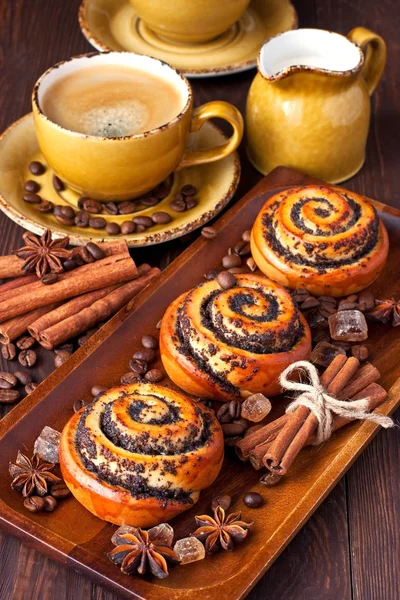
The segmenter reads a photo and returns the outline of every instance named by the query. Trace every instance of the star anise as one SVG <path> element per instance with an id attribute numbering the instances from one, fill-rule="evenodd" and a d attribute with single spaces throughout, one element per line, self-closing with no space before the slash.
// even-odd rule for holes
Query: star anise
<path id="1" fill-rule="evenodd" d="M 18 257 L 24 260 L 23 270 L 28 273 L 35 271 L 37 276 L 41 278 L 48 273 L 59 273 L 63 272 L 62 260 L 68 260 L 71 256 L 71 251 L 66 249 L 69 242 L 69 237 L 53 240 L 51 232 L 48 228 L 40 238 L 28 232 L 23 233 L 23 239 L 26 245 L 14 252 Z"/>
<path id="2" fill-rule="evenodd" d="M 242 542 L 246 538 L 253 523 L 247 523 L 241 520 L 241 513 L 232 513 L 227 517 L 224 510 L 221 506 L 217 506 L 214 511 L 214 517 L 207 515 L 195 516 L 196 523 L 200 526 L 192 535 L 198 538 L 201 542 L 205 542 L 206 553 L 215 552 L 221 547 L 225 550 L 233 550 L 234 543 Z"/>
<path id="3" fill-rule="evenodd" d="M 44 496 L 48 491 L 48 483 L 52 484 L 60 481 L 60 478 L 55 475 L 51 472 L 55 465 L 50 463 L 45 462 L 41 463 L 40 458 L 35 453 L 31 460 L 19 451 L 15 463 L 9 463 L 9 472 L 13 480 L 10 486 L 17 491 L 21 491 L 24 498 L 28 497 L 35 493 L 40 496 Z"/>
<path id="4" fill-rule="evenodd" d="M 108 554 L 109 559 L 115 564 L 120 567 L 122 572 L 128 575 L 133 575 L 137 573 L 142 575 L 149 571 L 155 576 L 162 579 L 169 575 L 168 568 L 168 563 L 173 564 L 179 564 L 179 558 L 172 548 L 166 545 L 160 540 L 150 538 L 147 531 L 138 528 L 133 532 L 119 535 L 118 540 L 121 543 Z"/>
<path id="5" fill-rule="evenodd" d="M 400 325 L 400 302 L 396 302 L 393 297 L 389 299 L 379 300 L 375 299 L 375 307 L 366 314 L 370 319 L 384 323 L 388 323 L 392 320 L 392 326 L 396 327 Z"/>

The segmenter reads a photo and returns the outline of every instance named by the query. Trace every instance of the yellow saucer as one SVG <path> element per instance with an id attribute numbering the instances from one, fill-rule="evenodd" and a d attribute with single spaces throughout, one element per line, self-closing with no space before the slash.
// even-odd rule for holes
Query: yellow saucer
<path id="1" fill-rule="evenodd" d="M 297 13 L 289 0 L 253 0 L 242 18 L 226 32 L 214 40 L 201 44 L 180 44 L 168 41 L 152 32 L 136 15 L 133 7 L 129 0 L 83 0 L 79 12 L 79 21 L 82 32 L 92 46 L 101 51 L 115 50 L 120 51 L 128 51 L 152 56 L 167 62 L 190 77 L 209 77 L 235 73 L 247 70 L 256 66 L 257 57 L 262 44 L 269 38 L 280 33 L 297 27 Z"/>
<path id="2" fill-rule="evenodd" d="M 0 138 L 0 209 L 10 218 L 29 231 L 40 234 L 48 227 L 57 236 L 69 235 L 71 244 L 83 245 L 90 241 L 116 240 L 125 239 L 130 247 L 146 246 L 161 243 L 184 235 L 205 224 L 225 207 L 234 194 L 240 178 L 240 164 L 237 152 L 217 162 L 184 169 L 174 174 L 172 187 L 169 195 L 154 207 L 125 215 L 115 215 L 101 214 L 107 221 L 121 223 L 135 216 L 150 215 L 156 211 L 165 211 L 171 215 L 172 221 L 165 225 L 156 225 L 140 233 L 126 235 L 110 236 L 103 230 L 64 226 L 57 221 L 52 213 L 46 214 L 37 211 L 34 204 L 27 203 L 22 199 L 24 182 L 29 179 L 37 180 L 41 187 L 39 194 L 44 199 L 59 205 L 69 205 L 77 209 L 78 194 L 69 189 L 57 193 L 52 184 L 52 171 L 48 167 L 43 175 L 35 176 L 28 171 L 28 164 L 35 159 L 47 164 L 40 152 L 35 134 L 32 112 L 9 127 Z M 226 139 L 222 131 L 210 122 L 206 122 L 199 132 L 191 134 L 189 145 L 194 148 L 199 149 L 222 144 Z M 198 206 L 184 212 L 175 212 L 169 205 L 175 194 L 186 184 L 193 184 L 197 189 Z"/>

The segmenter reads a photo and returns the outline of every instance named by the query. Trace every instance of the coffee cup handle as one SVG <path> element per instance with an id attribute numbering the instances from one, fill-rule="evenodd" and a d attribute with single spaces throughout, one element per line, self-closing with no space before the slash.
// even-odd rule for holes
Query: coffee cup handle
<path id="1" fill-rule="evenodd" d="M 356 27 L 347 34 L 348 39 L 359 46 L 364 53 L 365 57 L 364 67 L 363 65 L 362 73 L 369 95 L 372 95 L 380 80 L 386 63 L 386 44 L 382 37 L 368 29 L 363 27 Z"/>
<path id="2" fill-rule="evenodd" d="M 214 118 L 221 118 L 229 122 L 233 129 L 232 135 L 224 144 L 210 148 L 198 150 L 187 148 L 179 165 L 178 170 L 184 168 L 217 161 L 228 156 L 237 149 L 242 139 L 244 126 L 242 116 L 238 109 L 231 104 L 223 101 L 212 101 L 201 106 L 195 109 L 193 113 L 190 132 L 197 132 L 207 120 Z"/>

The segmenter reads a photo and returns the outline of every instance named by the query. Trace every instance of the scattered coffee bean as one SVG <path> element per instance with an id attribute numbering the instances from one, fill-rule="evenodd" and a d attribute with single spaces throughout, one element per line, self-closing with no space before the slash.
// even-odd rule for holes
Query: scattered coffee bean
<path id="1" fill-rule="evenodd" d="M 57 500 L 53 497 L 54 496 L 48 495 L 44 497 L 43 496 L 44 506 L 44 511 L 49 512 L 53 512 L 57 506 Z"/>
<path id="2" fill-rule="evenodd" d="M 90 215 L 87 211 L 83 210 L 81 210 L 76 213 L 74 220 L 74 224 L 78 227 L 85 228 L 89 226 Z"/>
<path id="3" fill-rule="evenodd" d="M 261 484 L 265 486 L 270 487 L 274 486 L 278 484 L 282 478 L 282 475 L 280 475 L 276 473 L 267 472 L 259 480 Z"/>
<path id="4" fill-rule="evenodd" d="M 136 359 L 132 359 L 129 364 L 129 366 L 132 371 L 138 375 L 143 375 L 147 372 L 148 368 L 148 366 L 146 362 L 142 360 Z"/>
<path id="5" fill-rule="evenodd" d="M 126 385 L 136 383 L 138 380 L 139 375 L 132 372 L 128 372 L 121 376 L 120 381 L 121 384 Z"/>
<path id="6" fill-rule="evenodd" d="M 119 234 L 121 230 L 119 224 L 115 222 L 108 222 L 106 226 L 106 232 L 110 235 L 119 235 Z"/>
<path id="7" fill-rule="evenodd" d="M 244 437 L 246 437 L 251 434 L 254 433 L 264 426 L 262 423 L 258 423 L 258 424 L 253 425 L 247 429 L 244 435 Z"/>
<path id="8" fill-rule="evenodd" d="M 38 386 L 38 384 L 34 382 L 30 382 L 24 386 L 24 389 L 27 395 L 28 395 L 35 390 Z"/>
<path id="9" fill-rule="evenodd" d="M 241 259 L 238 255 L 232 254 L 231 255 L 227 255 L 223 257 L 222 261 L 222 265 L 225 269 L 229 269 L 235 267 L 240 267 L 242 263 Z"/>
<path id="10" fill-rule="evenodd" d="M 159 199 L 161 200 L 167 197 L 170 192 L 170 187 L 163 183 L 161 183 L 156 187 L 154 191 L 154 195 Z"/>
<path id="11" fill-rule="evenodd" d="M 241 274 L 248 273 L 248 268 L 246 267 L 233 267 L 228 269 L 229 272 L 235 274 Z"/>
<path id="12" fill-rule="evenodd" d="M 113 215 L 117 215 L 119 211 L 118 212 L 118 207 L 116 203 L 112 202 L 110 202 L 105 204 L 104 205 L 104 209 L 107 214 Z"/>
<path id="13" fill-rule="evenodd" d="M 230 495 L 219 495 L 215 497 L 214 497 L 211 502 L 211 508 L 213 512 L 218 506 L 222 508 L 225 512 L 226 511 L 230 508 L 232 501 L 232 499 Z"/>
<path id="14" fill-rule="evenodd" d="M 171 222 L 172 221 L 172 217 L 166 212 L 162 211 L 158 211 L 158 212 L 153 213 L 152 217 L 151 217 L 154 224 L 167 224 Z"/>
<path id="15" fill-rule="evenodd" d="M 73 344 L 67 342 L 63 344 L 54 349 L 54 353 L 57 354 L 65 350 L 71 353 L 72 355 L 73 351 Z"/>
<path id="16" fill-rule="evenodd" d="M 239 425 L 242 427 L 243 431 L 247 430 L 249 426 L 249 422 L 245 419 L 244 418 L 234 419 L 233 423 Z"/>
<path id="17" fill-rule="evenodd" d="M 82 210 L 84 207 L 83 208 L 84 203 L 88 198 L 84 196 L 83 196 L 78 199 L 77 204 L 78 208 Z"/>
<path id="18" fill-rule="evenodd" d="M 89 219 L 89 226 L 94 229 L 102 229 L 106 227 L 107 221 L 102 217 L 93 217 Z"/>
<path id="19" fill-rule="evenodd" d="M 87 405 L 87 402 L 85 400 L 81 399 L 78 399 L 74 402 L 73 407 L 73 412 L 75 413 L 79 411 L 82 408 Z"/>
<path id="20" fill-rule="evenodd" d="M 217 279 L 218 283 L 222 289 L 229 289 L 236 285 L 237 282 L 236 278 L 233 274 L 228 271 L 222 271 L 217 275 Z"/>
<path id="21" fill-rule="evenodd" d="M 249 269 L 251 272 L 255 272 L 257 269 L 258 268 L 257 265 L 252 257 L 250 257 L 246 260 L 246 264 Z"/>
<path id="22" fill-rule="evenodd" d="M 187 184 L 183 186 L 180 191 L 185 196 L 192 196 L 196 194 L 197 192 L 197 188 L 194 186 L 190 184 Z"/>
<path id="23" fill-rule="evenodd" d="M 18 391 L 13 389 L 0 389 L 0 404 L 10 404 L 15 402 L 20 399 L 20 395 Z"/>
<path id="24" fill-rule="evenodd" d="M 75 212 L 73 208 L 69 206 L 65 206 L 55 205 L 53 214 L 57 221 L 64 225 L 71 226 L 74 224 Z"/>
<path id="25" fill-rule="evenodd" d="M 121 225 L 121 233 L 124 235 L 128 235 L 134 233 L 136 229 L 136 224 L 131 221 L 124 221 Z"/>
<path id="26" fill-rule="evenodd" d="M 133 358 L 134 359 L 138 359 L 142 361 L 144 361 L 148 363 L 152 363 L 155 359 L 156 358 L 156 354 L 154 350 L 150 348 L 143 348 L 134 353 Z"/>
<path id="27" fill-rule="evenodd" d="M 152 383 L 156 383 L 161 381 L 164 377 L 164 376 L 163 372 L 159 369 L 158 368 L 154 368 L 150 370 L 145 374 L 145 379 L 148 381 Z"/>
<path id="28" fill-rule="evenodd" d="M 305 310 L 318 307 L 320 304 L 318 299 L 311 296 L 308 296 L 301 304 L 301 310 Z"/>
<path id="29" fill-rule="evenodd" d="M 15 359 L 16 355 L 16 348 L 14 344 L 12 343 L 8 343 L 10 344 L 3 345 L 1 349 L 1 353 L 3 358 L 10 361 Z"/>
<path id="30" fill-rule="evenodd" d="M 351 349 L 352 356 L 356 358 L 361 362 L 362 362 L 368 359 L 369 353 L 368 347 L 365 345 L 353 345 Z"/>
<path id="31" fill-rule="evenodd" d="M 81 246 L 77 248 L 74 248 L 72 252 L 72 256 L 74 260 L 79 260 L 79 259 L 83 261 L 83 263 L 88 264 L 92 263 L 96 260 L 95 259 L 92 255 L 87 248 L 88 244 L 85 246 Z"/>
<path id="32" fill-rule="evenodd" d="M 42 198 L 39 194 L 27 192 L 23 194 L 23 200 L 28 203 L 34 204 L 38 204 L 42 202 Z"/>
<path id="33" fill-rule="evenodd" d="M 57 176 L 54 174 L 53 173 L 52 179 L 52 183 L 54 188 L 56 192 L 60 192 L 64 190 L 65 189 L 65 185 L 61 179 Z"/>
<path id="34" fill-rule="evenodd" d="M 137 205 L 135 202 L 131 201 L 124 201 L 126 202 L 121 202 L 118 206 L 118 210 L 119 214 L 124 215 L 133 213 L 137 211 Z"/>
<path id="35" fill-rule="evenodd" d="M 242 236 L 242 240 L 246 242 L 250 242 L 251 236 L 251 231 L 249 230 L 247 230 L 243 232 Z"/>
<path id="36" fill-rule="evenodd" d="M 137 225 L 141 225 L 147 228 L 151 227 L 153 224 L 153 222 L 151 218 L 147 216 L 138 216 L 133 218 L 133 222 Z"/>
<path id="37" fill-rule="evenodd" d="M 33 513 L 37 513 L 42 511 L 44 508 L 44 500 L 42 497 L 36 496 L 30 496 L 24 500 L 23 504 L 26 509 Z"/>
<path id="38" fill-rule="evenodd" d="M 365 312 L 371 310 L 375 305 L 375 299 L 372 293 L 369 292 L 365 290 L 366 291 L 361 291 L 358 298 L 358 307 L 360 311 Z"/>
<path id="39" fill-rule="evenodd" d="M 18 360 L 22 366 L 30 368 L 31 367 L 36 363 L 37 356 L 35 351 L 31 349 L 27 349 L 21 351 L 18 356 Z"/>
<path id="40" fill-rule="evenodd" d="M 84 197 L 82 201 L 82 206 L 79 208 L 83 208 L 86 211 L 92 214 L 98 214 L 102 212 L 102 203 L 90 198 Z"/>
<path id="41" fill-rule="evenodd" d="M 230 401 L 225 403 L 223 403 L 219 408 L 216 414 L 218 420 L 219 420 L 226 415 L 229 415 L 231 421 L 229 410 Z"/>
<path id="42" fill-rule="evenodd" d="M 259 493 L 255 492 L 249 492 L 243 497 L 243 501 L 245 505 L 249 508 L 256 508 L 260 507 L 263 503 L 263 498 Z"/>
<path id="43" fill-rule="evenodd" d="M 16 386 L 18 382 L 17 379 L 14 374 L 3 371 L 1 371 L 0 374 L 0 388 L 3 389 L 8 389 L 12 388 Z"/>
<path id="44" fill-rule="evenodd" d="M 170 202 L 170 208 L 175 211 L 178 212 L 184 212 L 186 209 L 186 203 L 184 199 L 179 197 L 175 197 L 175 199 Z"/>
<path id="45" fill-rule="evenodd" d="M 222 430 L 224 434 L 224 436 L 234 436 L 243 434 L 244 430 L 244 429 L 241 423 L 230 423 L 226 424 L 222 424 Z"/>
<path id="46" fill-rule="evenodd" d="M 54 208 L 54 204 L 51 201 L 43 200 L 40 203 L 35 205 L 35 209 L 40 212 L 43 213 L 49 213 L 53 212 Z"/>
<path id="47" fill-rule="evenodd" d="M 73 270 L 79 267 L 79 264 L 77 260 L 73 259 L 68 259 L 63 262 L 63 266 L 64 270 L 68 272 Z"/>
<path id="48" fill-rule="evenodd" d="M 349 310 L 357 310 L 358 308 L 358 303 L 356 302 L 352 302 L 345 299 L 346 300 L 341 300 L 338 305 L 337 308 L 338 311 Z"/>
<path id="49" fill-rule="evenodd" d="M 45 167 L 41 162 L 37 161 L 32 161 L 29 165 L 29 169 L 32 174 L 37 175 L 41 175 L 45 172 L 46 168 Z"/>
<path id="50" fill-rule="evenodd" d="M 141 199 L 141 204 L 145 207 L 151 207 L 155 206 L 159 203 L 159 199 L 158 198 L 154 196 L 149 196 L 151 197 L 146 197 Z"/>
<path id="51" fill-rule="evenodd" d="M 21 384 L 25 386 L 33 381 L 32 375 L 26 371 L 20 370 L 16 370 L 14 373 L 15 376 Z"/>
<path id="52" fill-rule="evenodd" d="M 214 239 L 218 234 L 217 230 L 215 228 L 211 227 L 203 227 L 201 231 L 201 234 L 204 238 L 209 239 Z"/>
<path id="53" fill-rule="evenodd" d="M 102 248 L 93 242 L 90 242 L 86 244 L 86 248 L 90 255 L 96 260 L 100 260 L 106 257 L 105 253 Z"/>
<path id="54" fill-rule="evenodd" d="M 245 256 L 249 254 L 250 254 L 250 244 L 245 242 L 243 240 L 234 245 L 233 252 L 236 254 L 240 256 Z"/>
<path id="55" fill-rule="evenodd" d="M 57 499 L 65 498 L 71 494 L 70 490 L 64 482 L 64 481 L 54 483 L 51 487 L 51 496 L 52 496 Z"/>
<path id="56" fill-rule="evenodd" d="M 39 192 L 40 188 L 40 186 L 36 181 L 32 180 L 27 180 L 24 185 L 24 189 L 28 192 L 32 193 L 36 193 Z"/>
<path id="57" fill-rule="evenodd" d="M 229 403 L 229 413 L 232 418 L 232 419 L 236 419 L 240 416 L 241 410 L 241 406 L 239 402 L 235 400 L 234 400 L 230 402 Z"/>
<path id="58" fill-rule="evenodd" d="M 63 364 L 70 358 L 71 354 L 69 351 L 65 350 L 60 350 L 55 356 L 54 360 L 54 364 L 56 368 L 60 367 Z"/>
<path id="59" fill-rule="evenodd" d="M 145 231 L 146 229 L 146 227 L 144 225 L 140 224 L 136 224 L 136 233 L 141 233 Z"/>
<path id="60" fill-rule="evenodd" d="M 48 273 L 43 276 L 42 276 L 40 281 L 45 285 L 51 285 L 55 283 L 59 280 L 59 275 L 56 273 Z"/>
<path id="61" fill-rule="evenodd" d="M 142 337 L 141 342 L 143 347 L 146 348 L 154 350 L 158 348 L 159 342 L 154 336 L 147 334 Z"/>
<path id="62" fill-rule="evenodd" d="M 91 393 L 94 397 L 107 391 L 107 388 L 103 386 L 98 385 L 94 385 L 91 389 Z"/>
<path id="63" fill-rule="evenodd" d="M 187 210 L 189 210 L 197 206 L 198 202 L 197 198 L 193 197 L 194 196 L 190 196 L 186 198 L 185 197 L 186 209 Z"/>

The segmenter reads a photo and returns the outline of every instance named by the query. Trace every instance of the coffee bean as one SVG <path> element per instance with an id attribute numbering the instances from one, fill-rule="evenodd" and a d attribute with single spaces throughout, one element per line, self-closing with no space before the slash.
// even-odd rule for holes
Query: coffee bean
<path id="1" fill-rule="evenodd" d="M 147 372 L 148 368 L 148 366 L 146 362 L 142 360 L 136 359 L 132 359 L 129 364 L 129 368 L 135 373 L 139 375 L 143 375 Z"/>
<path id="2" fill-rule="evenodd" d="M 79 267 L 79 264 L 77 260 L 73 259 L 68 259 L 63 262 L 63 266 L 64 270 L 68 272 L 73 270 Z"/>
<path id="3" fill-rule="evenodd" d="M 246 264 L 249 269 L 251 272 L 255 272 L 257 269 L 258 268 L 257 265 L 252 257 L 251 257 L 246 260 Z"/>
<path id="4" fill-rule="evenodd" d="M 218 271 L 215 269 L 213 269 L 204 274 L 205 279 L 208 281 L 214 280 L 217 276 L 218 275 Z"/>
<path id="5" fill-rule="evenodd" d="M 15 376 L 21 384 L 25 386 L 26 385 L 32 382 L 33 379 L 30 373 L 27 372 L 22 370 L 16 370 L 14 373 Z"/>
<path id="6" fill-rule="evenodd" d="M 222 289 L 229 289 L 236 285 L 237 281 L 235 276 L 231 273 L 228 271 L 221 271 L 217 276 L 217 280 L 219 284 Z"/>
<path id="7" fill-rule="evenodd" d="M 20 395 L 18 391 L 13 389 L 0 389 L 0 404 L 10 404 L 15 402 L 20 399 Z"/>
<path id="8" fill-rule="evenodd" d="M 241 435 L 244 431 L 242 424 L 238 423 L 227 423 L 229 424 L 225 424 L 221 425 L 224 436 L 232 436 Z"/>
<path id="9" fill-rule="evenodd" d="M 249 230 L 247 230 L 243 232 L 242 236 L 242 240 L 246 242 L 250 242 L 251 236 L 251 231 Z"/>
<path id="10" fill-rule="evenodd" d="M 141 341 L 142 345 L 144 348 L 148 348 L 154 350 L 158 348 L 159 342 L 154 336 L 147 334 L 142 337 Z"/>
<path id="11" fill-rule="evenodd" d="M 240 425 L 243 429 L 243 431 L 247 430 L 249 426 L 249 422 L 246 419 L 242 418 L 238 418 L 240 419 L 235 419 L 233 422 L 236 424 Z"/>
<path id="12" fill-rule="evenodd" d="M 359 308 L 360 311 L 365 312 L 371 310 L 375 305 L 375 299 L 373 295 L 369 292 L 365 290 L 360 292 L 358 300 Z"/>
<path id="13" fill-rule="evenodd" d="M 194 196 L 190 196 L 186 198 L 185 197 L 186 209 L 187 210 L 189 210 L 197 206 L 198 202 L 197 198 L 193 197 Z"/>
<path id="14" fill-rule="evenodd" d="M 219 408 L 216 414 L 218 420 L 220 420 L 223 416 L 227 414 L 230 416 L 229 411 L 229 402 L 225 402 L 227 403 L 223 403 Z"/>
<path id="15" fill-rule="evenodd" d="M 106 232 L 110 235 L 119 235 L 121 230 L 119 224 L 114 222 L 108 222 L 106 226 Z"/>
<path id="16" fill-rule="evenodd" d="M 152 363 L 155 359 L 156 358 L 156 354 L 154 350 L 150 348 L 143 348 L 134 353 L 133 358 L 133 359 L 137 359 L 148 363 Z"/>
<path id="17" fill-rule="evenodd" d="M 177 212 L 182 212 L 186 211 L 186 203 L 184 199 L 182 198 L 175 198 L 175 199 L 171 201 L 169 205 L 171 209 Z"/>
<path id="18" fill-rule="evenodd" d="M 54 362 L 55 367 L 57 368 L 59 367 L 67 361 L 71 355 L 70 351 L 65 350 L 61 350 L 63 351 L 60 351 L 55 355 Z"/>
<path id="19" fill-rule="evenodd" d="M 51 487 L 51 496 L 52 496 L 57 499 L 65 498 L 71 494 L 70 490 L 64 482 L 64 481 L 54 483 Z"/>
<path id="20" fill-rule="evenodd" d="M 32 180 L 27 180 L 24 185 L 24 189 L 28 192 L 32 193 L 36 193 L 40 190 L 40 186 L 36 181 Z"/>
<path id="21" fill-rule="evenodd" d="M 156 198 L 161 200 L 167 197 L 170 192 L 170 187 L 163 183 L 161 183 L 155 188 L 154 192 L 153 192 L 156 197 Z"/>
<path id="22" fill-rule="evenodd" d="M 27 395 L 28 395 L 32 392 L 37 388 L 38 384 L 34 382 L 30 382 L 24 386 L 24 389 Z"/>
<path id="23" fill-rule="evenodd" d="M 23 194 L 23 200 L 28 203 L 34 204 L 38 204 L 42 202 L 42 198 L 39 194 L 27 192 Z"/>
<path id="24" fill-rule="evenodd" d="M 44 509 L 44 505 L 45 503 L 43 498 L 39 496 L 30 496 L 24 500 L 23 504 L 26 509 L 33 513 L 37 513 L 42 511 Z"/>
<path id="25" fill-rule="evenodd" d="M 119 214 L 124 215 L 133 213 L 137 211 L 137 203 L 132 201 L 124 201 L 126 202 L 121 202 L 118 206 L 118 210 Z"/>
<path id="26" fill-rule="evenodd" d="M 158 212 L 153 213 L 152 218 L 151 216 L 152 220 L 155 224 L 167 224 L 171 222 L 172 221 L 172 217 L 166 212 L 162 211 L 158 211 Z"/>
<path id="27" fill-rule="evenodd" d="M 248 273 L 248 268 L 244 266 L 242 267 L 233 267 L 228 269 L 229 272 L 235 274 L 241 274 Z"/>
<path id="28" fill-rule="evenodd" d="M 305 310 L 318 307 L 320 304 L 318 299 L 311 296 L 309 296 L 300 305 L 302 310 Z"/>
<path id="29" fill-rule="evenodd" d="M 3 371 L 1 371 L 0 374 L 0 388 L 3 389 L 8 389 L 12 388 L 16 386 L 18 382 L 17 379 L 14 374 Z"/>
<path id="30" fill-rule="evenodd" d="M 44 511 L 49 512 L 53 512 L 57 506 L 57 500 L 53 497 L 54 496 L 48 495 L 44 497 L 43 496 L 44 506 Z"/>
<path id="31" fill-rule="evenodd" d="M 73 207 L 57 205 L 54 208 L 53 214 L 57 221 L 64 225 L 71 226 L 74 224 L 75 212 L 72 208 Z"/>
<path id="32" fill-rule="evenodd" d="M 256 508 L 260 507 L 263 503 L 263 498 L 259 493 L 255 492 L 249 492 L 243 497 L 243 501 L 245 505 L 249 508 Z"/>
<path id="33" fill-rule="evenodd" d="M 36 362 L 37 357 L 35 351 L 30 349 L 26 349 L 28 350 L 22 350 L 18 356 L 18 360 L 22 366 L 31 368 Z"/>
<path id="34" fill-rule="evenodd" d="M 60 192 L 64 190 L 65 189 L 65 185 L 61 179 L 57 176 L 54 174 L 53 173 L 52 179 L 52 183 L 54 188 L 56 192 Z"/>
<path id="35" fill-rule="evenodd" d="M 41 162 L 37 161 L 32 161 L 29 165 L 29 169 L 32 174 L 37 175 L 41 175 L 45 172 L 46 168 L 45 167 Z"/>
<path id="36" fill-rule="evenodd" d="M 134 233 L 136 229 L 136 224 L 131 221 L 124 221 L 121 225 L 121 233 L 124 235 L 128 235 Z"/>
<path id="37" fill-rule="evenodd" d="M 155 206 L 159 203 L 159 199 L 157 197 L 153 196 L 148 196 L 150 197 L 141 198 L 140 203 L 145 207 L 151 207 Z"/>
<path id="38" fill-rule="evenodd" d="M 98 214 L 102 212 L 102 203 L 90 198 L 84 198 L 82 201 L 82 208 L 86 211 L 92 214 Z"/>
<path id="39" fill-rule="evenodd" d="M 17 340 L 16 342 L 16 346 L 21 350 L 25 350 L 31 348 L 36 342 L 36 341 L 32 336 L 26 335 Z"/>
<path id="40" fill-rule="evenodd" d="M 42 213 L 51 213 L 54 209 L 54 205 L 51 201 L 43 200 L 39 203 L 35 207 L 36 210 Z"/>
<path id="41" fill-rule="evenodd" d="M 94 397 L 107 391 L 107 388 L 103 386 L 98 385 L 94 385 L 91 389 L 91 393 Z"/>
<path id="42" fill-rule="evenodd" d="M 351 349 L 352 356 L 356 358 L 361 362 L 365 361 L 368 357 L 369 355 L 369 351 L 367 346 L 363 344 L 364 345 L 353 345 Z"/>
<path id="43" fill-rule="evenodd" d="M 357 310 L 358 308 L 358 303 L 356 302 L 351 302 L 347 300 L 341 300 L 338 305 L 337 308 L 338 311 L 349 310 Z"/>
<path id="44" fill-rule="evenodd" d="M 140 233 L 146 230 L 147 229 L 144 225 L 140 224 L 136 224 L 136 233 Z"/>
<path id="45" fill-rule="evenodd" d="M 120 379 L 120 383 L 124 385 L 136 383 L 138 380 L 139 375 L 132 373 L 134 372 L 128 372 L 123 375 L 122 375 Z"/>
<path id="46" fill-rule="evenodd" d="M 106 227 L 107 221 L 102 217 L 93 217 L 89 219 L 89 225 L 91 228 L 98 229 L 102 229 Z"/>
<path id="47" fill-rule="evenodd" d="M 61 209 L 60 213 L 66 218 L 70 219 L 74 219 L 75 215 L 75 211 L 71 206 L 65 205 L 66 206 L 62 206 Z"/>
<path id="48" fill-rule="evenodd" d="M 73 344 L 67 342 L 63 344 L 54 349 L 54 353 L 57 354 L 60 352 L 65 350 L 71 353 L 73 352 Z"/>
<path id="49" fill-rule="evenodd" d="M 16 348 L 14 344 L 12 343 L 8 343 L 10 344 L 3 345 L 1 349 L 1 353 L 3 358 L 10 361 L 13 360 L 16 356 Z"/>
<path id="50" fill-rule="evenodd" d="M 86 248 L 90 255 L 96 260 L 100 260 L 106 257 L 106 255 L 102 248 L 93 242 L 89 242 L 86 244 Z"/>
<path id="51" fill-rule="evenodd" d="M 250 244 L 245 242 L 242 240 L 238 242 L 234 246 L 233 250 L 234 254 L 236 254 L 240 256 L 245 256 L 249 254 L 250 254 Z"/>
<path id="52" fill-rule="evenodd" d="M 337 299 L 331 296 L 327 296 L 323 295 L 324 296 L 319 296 L 318 299 L 322 307 L 327 308 L 328 306 L 332 307 L 336 307 L 337 305 Z"/>
<path id="53" fill-rule="evenodd" d="M 135 224 L 138 225 L 142 225 L 146 228 L 148 228 L 152 226 L 153 224 L 153 222 L 151 218 L 147 216 L 137 216 L 132 219 Z"/>
<path id="54" fill-rule="evenodd" d="M 113 215 L 117 215 L 118 213 L 118 208 L 117 204 L 113 202 L 109 202 L 109 203 L 104 204 L 104 211 L 108 214 Z"/>
<path id="55" fill-rule="evenodd" d="M 226 511 L 230 508 L 232 501 L 232 500 L 231 496 L 227 495 L 219 495 L 215 497 L 214 497 L 211 502 L 211 508 L 213 512 L 217 507 L 221 507 L 224 511 Z"/>
<path id="56" fill-rule="evenodd" d="M 267 472 L 259 480 L 261 484 L 265 486 L 270 487 L 277 485 L 281 480 L 283 476 L 276 473 Z"/>
<path id="57" fill-rule="evenodd" d="M 229 269 L 235 267 L 240 267 L 242 263 L 241 259 L 238 255 L 232 254 L 231 255 L 227 255 L 223 257 L 222 261 L 222 265 L 225 269 Z"/>
<path id="58" fill-rule="evenodd" d="M 87 245 L 76 248 L 73 249 L 72 254 L 73 259 L 76 260 L 81 259 L 84 263 L 89 264 L 94 262 L 95 260 L 90 252 L 88 252 Z"/>
<path id="59" fill-rule="evenodd" d="M 51 285 L 55 283 L 59 280 L 59 275 L 56 273 L 48 273 L 43 276 L 42 276 L 40 281 L 44 284 L 47 285 Z"/>
<path id="60" fill-rule="evenodd" d="M 84 203 L 88 198 L 84 196 L 83 196 L 79 198 L 77 202 L 78 208 L 82 210 L 83 208 Z"/>
<path id="61" fill-rule="evenodd" d="M 196 194 L 197 192 L 197 188 L 194 186 L 190 184 L 187 184 L 183 186 L 180 191 L 185 196 L 192 196 Z"/>
<path id="62" fill-rule="evenodd" d="M 218 234 L 217 230 L 215 228 L 211 227 L 203 227 L 201 231 L 201 234 L 204 238 L 209 239 L 214 239 Z"/>
<path id="63" fill-rule="evenodd" d="M 231 415 L 232 419 L 238 419 L 238 418 L 240 415 L 241 411 L 241 407 L 239 402 L 234 400 L 229 403 L 229 414 Z"/>
<path id="64" fill-rule="evenodd" d="M 164 378 L 164 374 L 161 370 L 157 368 L 154 368 L 150 370 L 145 374 L 145 379 L 150 382 L 152 383 L 156 383 L 160 381 Z"/>
<path id="65" fill-rule="evenodd" d="M 80 409 L 87 405 L 87 403 L 85 400 L 79 399 L 75 401 L 73 405 L 73 409 L 74 413 L 78 412 Z"/>
<path id="66" fill-rule="evenodd" d="M 77 227 L 85 228 L 88 227 L 90 218 L 90 214 L 86 211 L 82 210 L 79 210 L 75 216 L 74 223 Z"/>

